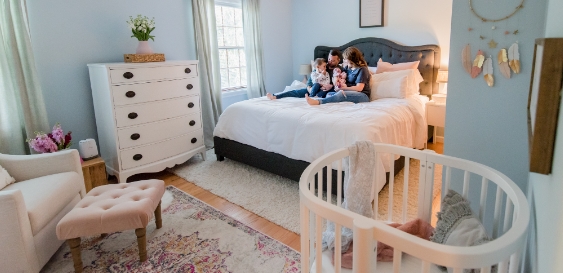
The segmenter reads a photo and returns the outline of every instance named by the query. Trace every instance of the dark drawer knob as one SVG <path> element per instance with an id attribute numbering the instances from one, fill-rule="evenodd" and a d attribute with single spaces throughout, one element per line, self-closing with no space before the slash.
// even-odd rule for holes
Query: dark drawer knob
<path id="1" fill-rule="evenodd" d="M 189 90 L 193 89 L 193 85 L 191 84 L 189 84 L 185 87 Z"/>
<path id="2" fill-rule="evenodd" d="M 194 103 L 190 102 L 188 105 L 189 108 L 193 108 L 194 107 Z"/>
<path id="3" fill-rule="evenodd" d="M 191 73 L 191 69 L 189 68 L 185 68 L 185 73 L 187 74 Z"/>
<path id="4" fill-rule="evenodd" d="M 197 123 L 193 120 L 191 120 L 189 123 L 190 126 L 193 126 Z"/>
<path id="5" fill-rule="evenodd" d="M 133 119 L 137 118 L 138 116 L 138 114 L 134 112 L 128 114 L 128 118 Z"/>
<path id="6" fill-rule="evenodd" d="M 129 72 L 125 72 L 123 75 L 124 78 L 129 79 L 133 78 L 134 77 L 133 73 Z"/>
<path id="7" fill-rule="evenodd" d="M 129 91 L 125 93 L 126 97 L 131 98 L 135 97 L 136 93 L 133 91 Z"/>
<path id="8" fill-rule="evenodd" d="M 135 154 L 133 157 L 134 160 L 137 161 L 141 160 L 143 156 L 140 154 Z"/>
<path id="9" fill-rule="evenodd" d="M 196 138 L 192 138 L 191 141 L 191 143 L 196 143 L 197 141 L 197 139 Z"/>
<path id="10" fill-rule="evenodd" d="M 140 134 L 136 133 L 132 134 L 130 138 L 133 140 L 136 140 L 140 138 Z"/>

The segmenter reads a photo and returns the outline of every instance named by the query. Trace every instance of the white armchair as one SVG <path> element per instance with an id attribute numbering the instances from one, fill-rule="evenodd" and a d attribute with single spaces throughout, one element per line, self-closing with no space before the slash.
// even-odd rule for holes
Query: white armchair
<path id="1" fill-rule="evenodd" d="M 31 155 L 10 155 L 0 154 L 0 165 L 6 169 L 11 176 L 15 178 L 16 182 L 0 190 L 0 267 L 2 272 L 39 272 L 64 241 L 58 241 L 55 231 L 56 226 L 60 219 L 70 211 L 86 194 L 79 155 L 76 149 L 49 154 Z"/>

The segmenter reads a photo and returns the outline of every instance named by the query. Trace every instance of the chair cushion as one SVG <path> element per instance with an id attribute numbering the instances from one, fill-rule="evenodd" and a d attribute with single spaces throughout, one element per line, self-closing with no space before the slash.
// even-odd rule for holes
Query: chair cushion
<path id="1" fill-rule="evenodd" d="M 71 202 L 76 195 L 80 193 L 83 179 L 77 172 L 65 172 L 41 177 L 23 181 L 17 182 L 6 187 L 2 190 L 15 190 L 19 189 L 22 193 L 28 214 L 32 230 L 32 234 L 35 235 L 45 227 L 67 204 Z"/>
<path id="2" fill-rule="evenodd" d="M 76 238 L 132 229 L 145 228 L 149 222 L 164 193 L 164 181 L 160 180 L 146 180 L 131 183 L 100 186 L 93 189 L 57 224 L 57 235 L 60 240 Z"/>

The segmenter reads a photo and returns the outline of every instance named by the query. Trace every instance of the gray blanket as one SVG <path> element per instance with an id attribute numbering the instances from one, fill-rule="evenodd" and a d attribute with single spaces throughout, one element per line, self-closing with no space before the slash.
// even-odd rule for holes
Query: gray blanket
<path id="1" fill-rule="evenodd" d="M 376 153 L 373 143 L 369 141 L 359 141 L 348 148 L 350 154 L 348 168 L 345 172 L 344 189 L 344 200 L 342 204 L 343 208 L 366 217 L 373 218 L 373 211 L 371 203 L 371 197 L 372 187 L 375 181 L 376 160 Z M 322 241 L 323 251 L 328 248 L 333 249 L 335 240 L 335 223 L 329 222 L 326 229 L 323 233 Z M 341 235 L 342 241 L 342 252 L 346 252 L 353 237 L 352 230 L 343 226 Z"/>

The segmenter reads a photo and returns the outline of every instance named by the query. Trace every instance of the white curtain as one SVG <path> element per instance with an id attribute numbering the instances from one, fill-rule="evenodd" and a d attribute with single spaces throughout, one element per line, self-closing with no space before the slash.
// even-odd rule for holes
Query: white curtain
<path id="1" fill-rule="evenodd" d="M 248 99 L 264 96 L 266 95 L 266 91 L 263 78 L 264 70 L 263 52 L 260 22 L 260 6 L 259 0 L 241 0 L 244 34 L 245 50 L 247 69 L 247 89 Z"/>
<path id="2" fill-rule="evenodd" d="M 0 153 L 15 154 L 22 154 L 29 153 L 29 149 L 24 139 L 33 137 L 35 131 L 47 131 L 49 126 L 44 101 L 38 78 L 31 46 L 25 4 L 25 0 L 0 0 Z"/>
<path id="3" fill-rule="evenodd" d="M 196 44 L 199 63 L 199 70 L 201 82 L 201 95 L 202 113 L 205 145 L 209 148 L 213 147 L 213 131 L 220 115 L 222 111 L 221 100 L 222 95 L 219 57 L 216 30 L 215 5 L 214 0 L 192 0 Z"/>

